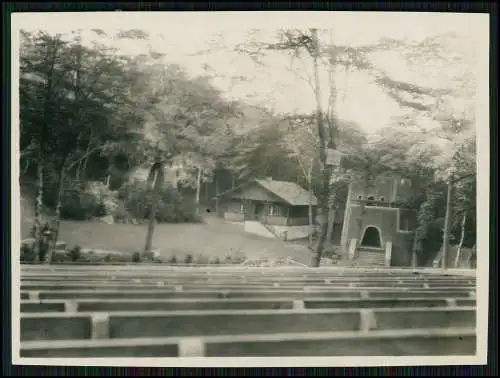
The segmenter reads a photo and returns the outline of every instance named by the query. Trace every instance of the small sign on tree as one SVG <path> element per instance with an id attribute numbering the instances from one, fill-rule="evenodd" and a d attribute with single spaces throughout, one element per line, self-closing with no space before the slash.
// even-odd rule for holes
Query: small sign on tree
<path id="1" fill-rule="evenodd" d="M 326 165 L 333 166 L 339 166 L 343 155 L 339 150 L 328 148 L 327 153 Z"/>

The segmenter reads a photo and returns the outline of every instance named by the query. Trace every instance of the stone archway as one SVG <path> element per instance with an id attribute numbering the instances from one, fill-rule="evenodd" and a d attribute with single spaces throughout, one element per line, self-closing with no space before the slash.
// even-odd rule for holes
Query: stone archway
<path id="1" fill-rule="evenodd" d="M 361 247 L 382 248 L 381 237 L 380 232 L 378 228 L 373 226 L 369 226 L 365 229 L 364 234 L 361 243 Z"/>

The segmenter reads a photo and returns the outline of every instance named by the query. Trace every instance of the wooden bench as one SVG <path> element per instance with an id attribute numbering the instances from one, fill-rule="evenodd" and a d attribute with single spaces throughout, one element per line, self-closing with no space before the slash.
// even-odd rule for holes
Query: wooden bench
<path id="1" fill-rule="evenodd" d="M 148 299 L 95 299 L 63 300 L 21 300 L 21 312 L 102 312 L 125 311 L 172 311 L 195 310 L 274 309 L 293 309 L 299 302 L 305 309 L 339 308 L 356 309 L 367 308 L 432 307 L 457 306 L 475 306 L 477 302 L 473 299 L 439 298 L 399 298 L 390 299 L 380 298 L 338 298 L 334 299 L 314 298 L 296 301 L 290 298 L 282 298 L 277 297 L 253 299 L 244 298 L 236 299 L 159 299 L 154 300 Z"/>
<path id="2" fill-rule="evenodd" d="M 370 329 L 391 329 L 449 327 L 475 327 L 475 308 L 471 307 L 397 308 L 350 310 L 352 309 L 307 309 L 298 307 L 293 309 L 259 310 L 213 310 L 191 311 L 136 311 L 84 313 L 27 313 L 21 315 L 21 340 L 56 340 L 102 338 L 127 338 L 189 336 L 213 336 L 227 334 L 276 333 L 291 332 L 348 331 Z"/>
<path id="3" fill-rule="evenodd" d="M 21 274 L 21 357 L 131 357 L 206 356 L 267 356 L 430 355 L 475 354 L 476 305 L 476 279 L 467 272 L 454 275 L 440 275 L 435 272 L 410 270 L 301 268 L 179 267 L 138 265 L 134 266 L 22 266 Z"/>
<path id="4" fill-rule="evenodd" d="M 476 337 L 474 328 L 463 328 L 439 329 L 428 329 L 396 330 L 363 332 L 359 331 L 343 332 L 318 332 L 235 336 L 217 336 L 194 338 L 159 338 L 88 340 L 41 341 L 22 342 L 20 356 L 45 358 L 64 357 L 70 358 L 85 357 L 89 358 L 102 357 L 229 357 L 256 356 L 260 357 L 271 356 L 401 356 L 418 355 L 422 356 L 453 355 L 474 355 L 476 351 Z"/>

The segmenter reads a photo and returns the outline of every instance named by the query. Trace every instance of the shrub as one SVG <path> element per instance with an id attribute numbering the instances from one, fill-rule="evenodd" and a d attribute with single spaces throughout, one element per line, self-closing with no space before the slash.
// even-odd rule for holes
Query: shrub
<path id="1" fill-rule="evenodd" d="M 107 215 L 113 215 L 119 207 L 118 193 L 110 190 L 106 185 L 100 182 L 89 182 L 84 186 L 77 182 L 69 184 L 71 186 L 64 192 L 61 210 L 61 217 L 67 219 L 82 220 L 91 219 L 95 217 L 101 217 Z"/>
<path id="2" fill-rule="evenodd" d="M 246 256 L 242 255 L 237 255 L 239 256 L 234 257 L 232 261 L 233 264 L 241 264 L 246 260 Z"/>
<path id="3" fill-rule="evenodd" d="M 74 262 L 75 262 L 81 259 L 81 247 L 77 245 L 72 249 L 71 249 L 69 253 L 71 261 Z"/>
<path id="4" fill-rule="evenodd" d="M 114 213 L 118 206 L 118 192 L 113 191 L 108 188 L 104 183 L 97 181 L 88 182 L 85 187 L 85 193 L 95 200 L 95 202 L 101 206 L 104 211 L 104 215 L 110 215 Z"/>
<path id="5" fill-rule="evenodd" d="M 157 204 L 156 217 L 158 223 L 166 223 L 199 222 L 200 218 L 196 214 L 196 209 L 193 202 L 187 200 L 175 189 L 169 186 L 165 186 L 160 190 Z M 148 219 L 153 197 L 152 189 L 146 182 L 134 182 L 123 186 L 119 191 L 118 198 L 122 201 L 127 212 L 135 219 Z"/>
<path id="6" fill-rule="evenodd" d="M 137 263 L 141 262 L 141 253 L 139 252 L 134 252 L 133 256 L 132 257 L 132 262 Z"/>
<path id="7" fill-rule="evenodd" d="M 170 264 L 176 264 L 177 262 L 177 258 L 174 254 L 173 257 L 172 255 L 168 261 Z"/>
<path id="8" fill-rule="evenodd" d="M 342 254 L 342 252 L 341 247 L 337 246 L 330 246 L 326 248 L 325 248 L 322 255 L 323 257 L 333 259 L 337 259 L 341 258 Z"/>
<path id="9" fill-rule="evenodd" d="M 127 223 L 133 218 L 131 215 L 127 210 L 123 201 L 122 200 L 118 200 L 118 205 L 112 215 L 113 215 L 114 219 L 116 222 Z"/>
<path id="10" fill-rule="evenodd" d="M 184 260 L 185 264 L 192 264 L 193 262 L 193 256 L 190 254 L 188 254 L 186 255 Z"/>
<path id="11" fill-rule="evenodd" d="M 103 210 L 98 203 L 94 201 L 94 199 L 75 189 L 74 189 L 64 194 L 61 209 L 61 217 L 65 219 L 82 220 L 86 220 L 103 214 Z"/>
<path id="12" fill-rule="evenodd" d="M 199 255 L 198 255 L 195 262 L 196 264 L 205 265 L 209 263 L 209 261 L 207 257 L 201 254 Z"/>
<path id="13" fill-rule="evenodd" d="M 24 243 L 21 245 L 20 254 L 20 261 L 23 262 L 35 262 L 36 260 L 36 256 L 34 248 L 33 247 L 35 246 Z"/>

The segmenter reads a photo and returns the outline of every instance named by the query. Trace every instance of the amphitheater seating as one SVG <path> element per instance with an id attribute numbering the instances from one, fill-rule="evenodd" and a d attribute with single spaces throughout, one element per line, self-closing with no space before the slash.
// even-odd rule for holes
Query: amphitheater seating
<path id="1" fill-rule="evenodd" d="M 476 347 L 476 280 L 474 275 L 456 272 L 445 275 L 433 270 L 422 271 L 386 269 L 308 268 L 287 267 L 269 268 L 231 266 L 209 267 L 173 267 L 158 265 L 118 266 L 33 266 L 21 268 L 21 357 L 123 357 L 226 356 L 355 356 L 474 355 Z"/>

